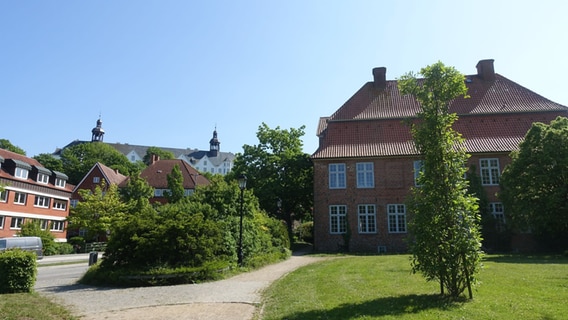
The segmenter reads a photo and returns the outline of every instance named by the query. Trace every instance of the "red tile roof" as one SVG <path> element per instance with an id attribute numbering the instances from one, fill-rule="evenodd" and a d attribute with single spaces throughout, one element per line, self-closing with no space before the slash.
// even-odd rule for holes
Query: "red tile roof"
<path id="1" fill-rule="evenodd" d="M 169 175 L 176 164 L 180 167 L 184 181 L 184 189 L 195 189 L 195 185 L 207 185 L 211 182 L 202 175 L 200 175 L 198 171 L 192 167 L 185 161 L 178 159 L 172 160 L 158 160 L 146 168 L 141 172 L 140 176 L 146 180 L 151 187 L 159 189 L 168 189 L 167 179 L 167 175 Z"/>
<path id="2" fill-rule="evenodd" d="M 401 95 L 397 86 L 397 81 L 387 81 L 384 89 L 377 88 L 373 82 L 368 82 L 331 116 L 320 118 L 317 134 L 320 138 L 320 145 L 317 151 L 312 155 L 312 159 L 330 158 L 417 155 L 408 126 L 403 123 L 404 119 L 415 118 L 420 109 L 418 102 L 410 95 Z M 559 115 L 568 116 L 568 108 L 543 97 L 496 73 L 494 81 L 485 81 L 477 75 L 466 76 L 469 98 L 460 97 L 450 103 L 450 112 L 458 113 L 459 119 L 454 125 L 454 129 L 462 134 L 466 141 L 466 147 L 469 153 L 484 152 L 509 152 L 516 149 L 533 122 L 541 122 L 548 123 Z"/>

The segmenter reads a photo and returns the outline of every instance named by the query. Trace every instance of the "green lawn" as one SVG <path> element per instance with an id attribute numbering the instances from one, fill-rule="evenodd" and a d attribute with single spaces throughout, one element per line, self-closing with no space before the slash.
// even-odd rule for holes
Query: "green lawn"
<path id="1" fill-rule="evenodd" d="M 439 297 L 439 283 L 426 282 L 421 275 L 410 273 L 410 257 L 406 255 L 386 255 L 384 256 L 349 256 L 332 259 L 298 269 L 271 286 L 265 293 L 262 319 L 296 320 L 323 319 L 521 319 L 568 319 L 568 258 L 536 256 L 508 256 L 490 255 L 485 258 L 480 277 L 481 284 L 474 292 L 474 299 L 457 302 L 450 302 Z"/>
<path id="2" fill-rule="evenodd" d="M 64 308 L 54 303 L 49 299 L 36 293 L 21 293 L 17 294 L 0 294 L 0 320 L 74 320 L 78 318 L 72 316 L 70 312 Z"/>

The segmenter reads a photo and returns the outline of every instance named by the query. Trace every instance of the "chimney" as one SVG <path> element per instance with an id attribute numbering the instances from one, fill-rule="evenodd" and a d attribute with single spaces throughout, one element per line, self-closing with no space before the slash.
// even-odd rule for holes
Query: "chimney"
<path id="1" fill-rule="evenodd" d="M 486 59 L 484 60 L 480 60 L 476 66 L 477 70 L 477 73 L 480 78 L 487 81 L 494 81 L 495 79 L 494 64 L 494 59 Z"/>
<path id="2" fill-rule="evenodd" d="M 149 164 L 153 164 L 161 159 L 160 158 L 157 154 L 156 156 L 156 154 L 152 154 L 151 163 Z"/>
<path id="3" fill-rule="evenodd" d="M 373 69 L 372 71 L 374 79 L 374 84 L 376 88 L 383 88 L 383 90 L 386 86 L 386 67 L 378 67 Z"/>

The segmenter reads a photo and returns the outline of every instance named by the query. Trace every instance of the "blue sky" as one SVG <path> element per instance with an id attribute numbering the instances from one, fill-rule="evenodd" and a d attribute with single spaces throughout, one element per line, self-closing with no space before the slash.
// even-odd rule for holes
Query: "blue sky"
<path id="1" fill-rule="evenodd" d="M 319 117 L 331 115 L 366 82 L 372 80 L 371 68 L 385 66 L 389 81 L 438 61 L 455 67 L 464 74 L 475 74 L 477 61 L 494 58 L 496 72 L 560 104 L 568 105 L 568 91 L 565 78 L 568 68 L 566 1 L 316 1 L 298 0 L 276 1 L 147 1 L 143 0 L 73 1 L 6 0 L 0 2 L 0 136 L 27 151 L 28 156 L 51 152 L 74 140 L 89 140 L 100 113 L 106 133 L 104 141 L 154 146 L 207 149 L 213 130 L 217 127 L 222 151 L 241 152 L 243 144 L 257 144 L 256 131 L 263 121 L 270 127 L 297 128 L 305 124 L 304 151 L 312 154 L 317 148 L 316 128 Z"/>

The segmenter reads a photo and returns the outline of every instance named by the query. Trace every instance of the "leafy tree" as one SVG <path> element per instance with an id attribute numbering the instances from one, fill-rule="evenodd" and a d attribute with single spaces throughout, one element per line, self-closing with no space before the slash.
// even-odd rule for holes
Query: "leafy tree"
<path id="1" fill-rule="evenodd" d="M 449 103 L 454 99 L 467 93 L 464 78 L 455 68 L 446 66 L 439 62 L 421 69 L 424 80 L 417 80 L 414 74 L 408 72 L 399 80 L 399 88 L 402 94 L 413 94 L 422 107 L 417 120 L 412 126 L 412 133 L 415 144 L 424 161 L 423 170 L 418 178 L 420 186 L 412 189 L 410 198 L 407 202 L 412 219 L 409 224 L 412 240 L 409 247 L 412 253 L 412 267 L 414 272 L 420 272 L 429 280 L 439 280 L 442 295 L 445 289 L 451 297 L 458 297 L 467 288 L 472 299 L 471 285 L 475 282 L 481 263 L 481 238 L 479 230 L 479 216 L 477 199 L 467 193 L 468 184 L 465 178 L 467 155 L 463 146 L 463 137 L 452 129 L 452 125 L 457 119 L 457 115 L 448 112 Z"/>
<path id="2" fill-rule="evenodd" d="M 305 125 L 297 129 L 293 128 L 288 130 L 277 127 L 272 129 L 263 123 L 258 127 L 257 136 L 259 143 L 255 145 L 243 145 L 243 152 L 236 155 L 234 167 L 231 174 L 227 175 L 227 179 L 234 179 L 237 174 L 246 173 L 248 179 L 246 187 L 252 189 L 260 204 L 261 208 L 286 222 L 291 235 L 292 219 L 301 219 L 310 212 L 313 205 L 313 166 L 308 154 L 303 153 L 301 138 L 304 134 Z M 277 207 L 280 202 L 281 208 Z"/>
<path id="3" fill-rule="evenodd" d="M 171 152 L 163 150 L 158 147 L 152 146 L 147 149 L 146 153 L 143 158 L 143 163 L 146 165 L 150 165 L 150 163 L 152 159 L 152 155 L 157 155 L 162 160 L 168 160 L 175 159 L 175 155 Z"/>
<path id="4" fill-rule="evenodd" d="M 71 227 L 87 230 L 86 240 L 90 239 L 99 240 L 112 230 L 114 225 L 123 219 L 128 207 L 121 201 L 117 185 L 113 184 L 107 185 L 103 179 L 100 184 L 96 186 L 94 191 L 84 189 L 78 191 L 82 200 L 78 202 L 75 208 L 72 208 L 68 219 Z"/>
<path id="5" fill-rule="evenodd" d="M 21 155 L 26 155 L 26 153 L 24 150 L 19 147 L 14 145 L 7 139 L 0 139 L 0 149 L 4 149 Z"/>
<path id="6" fill-rule="evenodd" d="M 64 169 L 62 160 L 55 157 L 48 153 L 43 153 L 32 157 L 36 160 L 42 164 L 45 168 L 56 171 L 60 172 L 64 172 Z"/>
<path id="7" fill-rule="evenodd" d="M 139 166 L 130 162 L 124 155 L 111 146 L 104 143 L 95 142 L 83 143 L 64 149 L 61 155 L 64 171 L 69 178 L 69 183 L 77 185 L 85 175 L 93 166 L 96 162 L 100 162 L 113 169 L 117 169 L 122 173 L 126 175 L 132 174 L 140 170 Z"/>
<path id="8" fill-rule="evenodd" d="M 506 210 L 508 221 L 518 228 L 532 231 L 550 249 L 567 249 L 568 243 L 568 118 L 558 117 L 548 125 L 541 123 L 534 123 L 517 150 L 511 154 L 512 162 L 505 168 L 501 178 L 501 191 L 500 196 Z"/>
<path id="9" fill-rule="evenodd" d="M 139 174 L 136 174 L 129 177 L 127 185 L 119 190 L 122 200 L 130 206 L 133 213 L 139 212 L 143 210 L 150 205 L 149 199 L 153 197 L 154 193 L 154 188 L 149 185 L 145 179 L 141 178 Z"/>
<path id="10" fill-rule="evenodd" d="M 175 203 L 179 201 L 184 198 L 185 189 L 183 184 L 184 180 L 179 166 L 176 164 L 172 169 L 171 173 L 167 175 L 168 190 L 163 193 L 169 203 Z"/>

